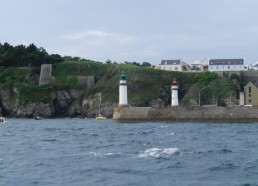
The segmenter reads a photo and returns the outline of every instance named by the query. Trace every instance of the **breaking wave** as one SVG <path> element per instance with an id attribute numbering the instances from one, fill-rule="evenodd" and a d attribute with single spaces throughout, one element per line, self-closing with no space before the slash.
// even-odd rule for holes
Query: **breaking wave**
<path id="1" fill-rule="evenodd" d="M 111 156 L 119 155 L 122 153 L 102 153 L 90 152 L 89 154 L 93 156 L 98 157 Z"/>
<path id="2" fill-rule="evenodd" d="M 179 153 L 180 149 L 176 148 L 161 148 L 163 149 L 157 148 L 152 148 L 148 149 L 138 155 L 138 157 L 143 158 L 151 157 L 160 158 L 166 158 L 171 156 L 172 155 Z"/>

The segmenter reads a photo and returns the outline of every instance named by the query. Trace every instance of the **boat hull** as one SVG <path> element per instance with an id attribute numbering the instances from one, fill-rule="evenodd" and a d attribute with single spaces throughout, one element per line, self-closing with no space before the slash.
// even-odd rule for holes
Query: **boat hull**
<path id="1" fill-rule="evenodd" d="M 102 117 L 96 117 L 95 120 L 106 120 L 108 118 L 104 117 L 100 116 Z"/>
<path id="2" fill-rule="evenodd" d="M 6 118 L 1 116 L 0 119 L 0 123 L 2 123 L 7 122 Z"/>

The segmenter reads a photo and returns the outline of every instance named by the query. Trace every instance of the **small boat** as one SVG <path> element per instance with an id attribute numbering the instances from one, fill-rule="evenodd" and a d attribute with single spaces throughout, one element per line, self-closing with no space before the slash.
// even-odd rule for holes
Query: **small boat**
<path id="1" fill-rule="evenodd" d="M 108 119 L 100 114 L 94 119 L 97 120 L 105 120 Z"/>
<path id="2" fill-rule="evenodd" d="M 6 118 L 1 116 L 0 118 L 0 122 L 7 122 Z"/>
<path id="3" fill-rule="evenodd" d="M 36 119 L 34 120 L 42 120 L 42 118 L 38 116 L 34 118 Z"/>
<path id="4" fill-rule="evenodd" d="M 100 99 L 99 110 L 99 114 L 100 115 L 96 116 L 95 120 L 106 120 L 107 118 L 102 115 L 101 112 L 101 100 L 102 102 L 101 91 L 100 93 Z"/>

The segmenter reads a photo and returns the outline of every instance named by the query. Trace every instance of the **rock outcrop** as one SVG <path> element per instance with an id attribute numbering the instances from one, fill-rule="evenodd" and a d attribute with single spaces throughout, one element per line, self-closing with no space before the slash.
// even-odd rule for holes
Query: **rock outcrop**
<path id="1" fill-rule="evenodd" d="M 7 89 L 3 89 L 5 90 L 0 90 L 0 96 L 2 112 L 1 114 L 5 115 L 14 116 L 16 115 L 19 104 L 18 94 L 16 90 L 14 89 L 15 90 Z"/>
<path id="2" fill-rule="evenodd" d="M 52 105 L 50 104 L 45 104 L 41 102 L 37 102 L 39 103 L 29 103 L 25 105 L 19 105 L 19 106 L 16 113 L 16 117 L 32 117 L 34 118 L 38 116 L 51 117 L 53 117 L 55 110 L 54 110 Z"/>
<path id="3" fill-rule="evenodd" d="M 47 118 L 62 117 L 74 117 L 91 118 L 95 117 L 100 113 L 108 118 L 112 118 L 113 114 L 113 108 L 117 105 L 114 103 L 108 103 L 104 102 L 100 103 L 100 93 L 96 93 L 89 96 L 84 96 L 82 90 L 70 89 L 72 90 L 59 90 L 48 92 L 49 102 L 44 101 L 26 102 L 21 99 L 21 94 L 18 89 L 14 87 L 0 90 L 0 114 L 9 117 L 32 118 L 39 116 Z M 155 107 L 164 107 L 164 102 L 160 99 L 152 100 L 148 105 Z"/>
<path id="4" fill-rule="evenodd" d="M 20 94 L 17 88 L 9 89 L 0 90 L 0 114 L 5 116 L 10 117 L 31 118 L 39 116 L 48 118 L 59 117 L 85 117 L 90 118 L 94 117 L 100 113 L 110 118 L 112 117 L 112 111 L 115 104 L 106 104 L 100 105 L 100 97 L 99 93 L 94 94 L 87 97 L 83 97 L 83 92 L 80 90 L 71 89 L 73 90 L 61 90 L 53 91 L 49 92 L 49 96 L 50 100 L 48 103 L 39 102 L 31 102 L 25 103 L 20 100 Z"/>

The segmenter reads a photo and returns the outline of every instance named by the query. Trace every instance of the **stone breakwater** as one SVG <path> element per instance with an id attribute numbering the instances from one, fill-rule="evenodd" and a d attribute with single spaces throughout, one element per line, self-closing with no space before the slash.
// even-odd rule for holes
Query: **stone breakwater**
<path id="1" fill-rule="evenodd" d="M 113 111 L 113 121 L 118 122 L 125 122 L 148 121 L 184 121 L 188 122 L 192 121 L 201 122 L 201 121 L 206 122 L 254 122 L 258 121 L 258 107 L 247 107 L 243 106 L 225 107 L 210 106 L 194 107 L 184 107 L 180 106 L 178 107 L 163 108 L 143 107 L 115 107 Z"/>

